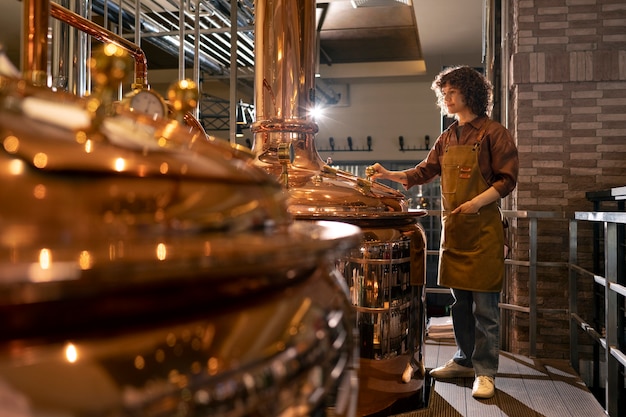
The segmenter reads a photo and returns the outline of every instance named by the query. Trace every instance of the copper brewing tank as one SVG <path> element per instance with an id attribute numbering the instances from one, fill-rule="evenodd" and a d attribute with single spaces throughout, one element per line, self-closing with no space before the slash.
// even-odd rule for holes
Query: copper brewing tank
<path id="1" fill-rule="evenodd" d="M 412 356 L 423 372 L 423 344 L 425 328 L 425 309 L 426 243 L 424 231 L 417 219 L 427 213 L 422 210 L 409 212 L 404 195 L 391 188 L 331 167 L 320 159 L 314 143 L 317 126 L 309 112 L 315 105 L 314 73 L 316 54 L 315 0 L 257 0 L 255 14 L 255 100 L 256 120 L 251 127 L 254 137 L 253 151 L 256 157 L 256 164 L 278 179 L 287 194 L 289 212 L 298 220 L 327 220 L 345 222 L 359 226 L 364 233 L 360 246 L 335 262 L 349 286 L 359 328 L 360 357 L 358 415 L 380 413 L 403 397 L 423 395 L 424 391 L 423 373 L 407 384 L 401 383 L 401 374 Z"/>
<path id="2" fill-rule="evenodd" d="M 35 65 L 26 71 L 30 79 L 0 75 L 0 200 L 0 312 L 4 329 L 0 337 L 0 416 L 72 415 L 78 417 L 139 416 L 296 416 L 319 415 L 330 409 L 337 416 L 353 416 L 356 396 L 354 320 L 345 283 L 331 261 L 360 243 L 360 229 L 347 223 L 293 221 L 282 189 L 272 176 L 254 166 L 251 155 L 211 139 L 175 120 L 152 118 L 106 107 L 105 87 L 119 71 L 128 73 L 128 60 L 109 48 L 110 55 L 95 57 L 105 70 L 96 74 L 100 92 L 86 98 L 53 91 L 35 81 L 45 79 Z M 30 23 L 45 13 L 46 2 L 24 2 Z M 46 61 L 34 56 L 33 63 Z"/>

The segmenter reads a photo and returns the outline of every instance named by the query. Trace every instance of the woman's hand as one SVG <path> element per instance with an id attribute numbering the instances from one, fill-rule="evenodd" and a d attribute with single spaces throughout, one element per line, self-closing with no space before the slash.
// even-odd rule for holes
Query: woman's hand
<path id="1" fill-rule="evenodd" d="M 407 177 L 405 172 L 401 171 L 391 171 L 385 168 L 379 163 L 374 163 L 374 164 L 366 168 L 366 173 L 369 179 L 373 181 L 377 179 L 385 179 L 400 183 L 406 188 L 407 186 Z"/>
<path id="2" fill-rule="evenodd" d="M 378 163 L 374 163 L 374 164 L 366 168 L 366 174 L 369 179 L 373 181 L 377 179 L 390 179 L 388 177 L 391 172 Z"/>
<path id="3" fill-rule="evenodd" d="M 461 213 L 466 214 L 474 214 L 478 212 L 480 208 L 475 204 L 473 200 L 470 200 L 460 205 L 451 212 L 453 214 L 457 214 Z"/>
<path id="4" fill-rule="evenodd" d="M 471 214 L 477 213 L 482 207 L 495 201 L 501 198 L 497 190 L 492 186 L 486 190 L 482 193 L 470 200 L 463 203 L 453 210 L 452 214 L 460 213 Z"/>

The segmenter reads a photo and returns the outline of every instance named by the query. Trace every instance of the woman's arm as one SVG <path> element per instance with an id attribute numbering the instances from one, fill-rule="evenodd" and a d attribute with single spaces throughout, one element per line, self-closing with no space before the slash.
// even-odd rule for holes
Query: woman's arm
<path id="1" fill-rule="evenodd" d="M 391 171 L 385 168 L 379 163 L 375 163 L 367 168 L 367 171 L 371 180 L 381 179 L 385 179 L 393 181 L 402 184 L 407 189 L 407 174 L 403 171 Z"/>

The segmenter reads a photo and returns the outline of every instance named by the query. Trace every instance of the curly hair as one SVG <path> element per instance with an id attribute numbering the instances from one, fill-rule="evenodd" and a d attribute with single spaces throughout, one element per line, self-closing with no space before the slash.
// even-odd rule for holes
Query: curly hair
<path id="1" fill-rule="evenodd" d="M 441 71 L 435 78 L 432 84 L 431 89 L 437 94 L 437 104 L 440 108 L 443 115 L 447 114 L 442 89 L 447 86 L 457 88 L 463 96 L 465 100 L 466 105 L 478 116 L 490 115 L 493 107 L 493 89 L 492 85 L 483 75 L 473 68 L 466 66 L 456 66 Z"/>

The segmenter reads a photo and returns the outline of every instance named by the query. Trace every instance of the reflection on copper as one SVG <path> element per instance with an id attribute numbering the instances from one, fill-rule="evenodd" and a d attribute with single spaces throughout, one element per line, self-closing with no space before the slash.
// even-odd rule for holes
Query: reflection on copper
<path id="1" fill-rule="evenodd" d="M 198 361 L 193 361 L 190 367 L 191 373 L 195 375 L 200 374 L 202 370 L 202 366 L 200 362 Z"/>
<path id="2" fill-rule="evenodd" d="M 24 163 L 22 160 L 16 159 L 12 159 L 14 160 L 11 160 L 8 166 L 9 168 L 9 173 L 12 175 L 20 175 L 23 173 L 24 169 Z"/>
<path id="3" fill-rule="evenodd" d="M 89 251 L 81 251 L 79 255 L 79 259 L 78 263 L 81 270 L 86 270 L 90 269 L 93 265 L 93 259 Z"/>
<path id="4" fill-rule="evenodd" d="M 47 79 L 47 47 L 48 21 L 50 10 L 50 4 L 49 0 L 24 0 L 24 5 L 23 22 L 22 29 L 24 38 L 22 42 L 24 49 L 22 56 L 24 73 L 24 79 L 36 86 L 45 86 Z"/>
<path id="5" fill-rule="evenodd" d="M 204 251 L 203 252 L 204 256 L 210 256 L 211 254 L 211 242 L 209 241 L 205 241 L 203 247 L 204 247 Z"/>
<path id="6" fill-rule="evenodd" d="M 72 130 L 77 129 L 87 129 L 91 124 L 91 116 L 85 109 L 76 102 L 68 103 L 60 103 L 49 98 L 27 97 L 22 100 L 20 106 L 23 113 L 28 117 L 47 124 L 51 124 Z"/>
<path id="7" fill-rule="evenodd" d="M 210 357 L 207 363 L 207 370 L 209 375 L 216 375 L 219 369 L 219 359 L 215 357 Z"/>
<path id="8" fill-rule="evenodd" d="M 145 360 L 142 355 L 138 355 L 135 357 L 134 364 L 135 368 L 139 370 L 140 370 L 144 369 L 145 365 Z"/>
<path id="9" fill-rule="evenodd" d="M 16 153 L 19 147 L 19 141 L 17 137 L 12 135 L 9 135 L 4 139 L 3 144 L 4 149 L 9 153 Z"/>
<path id="10" fill-rule="evenodd" d="M 80 130 L 75 133 L 75 138 L 76 142 L 80 144 L 84 144 L 88 139 L 87 138 L 87 133 L 81 130 Z"/>
<path id="11" fill-rule="evenodd" d="M 116 245 L 111 243 L 108 247 L 108 253 L 109 261 L 112 261 L 117 259 L 117 254 Z M 112 213 L 106 213 L 106 214 L 103 219 L 105 223 L 111 223 L 113 219 L 113 217 Z"/>
<path id="12" fill-rule="evenodd" d="M 291 328 L 297 328 L 302 322 L 303 317 L 306 315 L 307 311 L 311 308 L 312 300 L 308 298 L 305 298 L 302 302 L 293 318 L 291 322 Z"/>
<path id="13" fill-rule="evenodd" d="M 137 175 L 140 177 L 144 177 L 146 176 L 148 171 L 148 167 L 146 165 L 142 164 L 140 166 L 139 164 L 137 171 Z"/>
<path id="14" fill-rule="evenodd" d="M 175 334 L 171 332 L 169 333 L 168 333 L 165 339 L 166 339 L 166 343 L 169 347 L 173 347 L 176 343 L 177 342 L 177 338 Z"/>
<path id="15" fill-rule="evenodd" d="M 43 153 L 39 152 L 41 153 L 36 153 L 33 159 L 33 165 L 36 167 L 41 169 L 46 167 L 48 163 L 48 157 L 46 153 Z"/>
<path id="16" fill-rule="evenodd" d="M 126 163 L 125 159 L 121 158 L 120 158 L 115 159 L 115 160 L 113 169 L 118 172 L 120 172 L 124 171 L 126 167 Z"/>
<path id="17" fill-rule="evenodd" d="M 37 199 L 42 201 L 45 197 L 46 199 L 47 190 L 45 185 L 42 184 L 38 184 L 34 187 L 33 192 L 33 196 Z"/>
<path id="18" fill-rule="evenodd" d="M 158 260 L 162 261 L 166 259 L 167 255 L 167 249 L 165 244 L 161 243 L 160 242 L 157 246 L 156 252 L 156 256 Z"/>
<path id="19" fill-rule="evenodd" d="M 163 139 L 167 141 L 167 138 L 175 136 L 176 132 L 179 128 L 179 124 L 174 121 L 172 121 L 167 124 L 163 130 L 162 135 L 162 139 Z"/>
<path id="20" fill-rule="evenodd" d="M 50 268 L 50 265 L 52 261 L 51 257 L 51 253 L 49 249 L 45 248 L 40 250 L 39 259 L 39 264 L 41 268 L 41 269 L 45 270 Z"/>
<path id="21" fill-rule="evenodd" d="M 70 363 L 74 363 L 77 361 L 78 357 L 78 353 L 77 349 L 75 345 L 71 343 L 68 343 L 65 348 L 65 356 L 66 360 Z"/>

